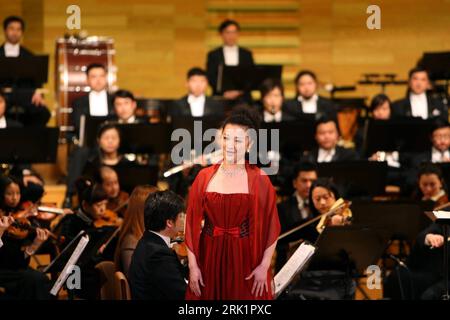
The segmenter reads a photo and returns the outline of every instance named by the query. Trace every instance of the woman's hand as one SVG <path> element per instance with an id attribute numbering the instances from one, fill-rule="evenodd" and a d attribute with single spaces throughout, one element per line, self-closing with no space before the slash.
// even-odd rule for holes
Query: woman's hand
<path id="1" fill-rule="evenodd" d="M 442 246 L 444 243 L 444 238 L 442 235 L 434 234 L 430 234 L 432 233 L 428 234 L 427 234 L 425 238 L 425 244 L 430 246 L 434 248 L 438 248 Z"/>
<path id="2" fill-rule="evenodd" d="M 14 221 L 14 218 L 10 216 L 2 216 L 0 219 L 0 238 L 3 234 L 5 230 L 6 231 L 9 227 Z"/>
<path id="3" fill-rule="evenodd" d="M 335 215 L 333 216 L 332 217 L 330 223 L 333 226 L 339 226 L 344 224 L 345 220 L 343 216 L 341 215 Z"/>
<path id="4" fill-rule="evenodd" d="M 189 286 L 196 296 L 199 297 L 201 296 L 201 290 L 200 286 L 204 287 L 204 284 L 200 268 L 196 267 L 190 267 Z"/>
<path id="5" fill-rule="evenodd" d="M 40 228 L 37 228 L 36 231 L 36 236 L 34 240 L 34 244 L 38 246 L 45 242 L 49 237 L 49 230 Z"/>
<path id="6" fill-rule="evenodd" d="M 246 278 L 244 279 L 249 280 L 252 278 L 254 278 L 251 294 L 256 296 L 257 297 L 262 296 L 264 293 L 264 289 L 267 293 L 268 291 L 267 277 L 268 267 L 265 266 L 261 264 L 259 266 L 254 269 L 250 275 Z"/>

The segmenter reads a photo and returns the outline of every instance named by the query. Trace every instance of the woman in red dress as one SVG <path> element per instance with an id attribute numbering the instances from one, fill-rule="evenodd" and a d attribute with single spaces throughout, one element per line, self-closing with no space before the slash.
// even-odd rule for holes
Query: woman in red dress
<path id="1" fill-rule="evenodd" d="M 252 143 L 247 129 L 258 129 L 258 120 L 248 111 L 242 110 L 232 114 L 224 123 L 222 131 L 222 148 L 224 156 L 223 162 L 204 169 L 199 173 L 190 190 L 186 222 L 185 240 L 188 250 L 190 277 L 185 299 L 203 299 L 225 300 L 248 299 L 273 299 L 272 286 L 272 278 L 270 266 L 280 228 L 276 204 L 276 196 L 275 191 L 268 177 L 257 167 L 248 163 L 244 158 Z"/>

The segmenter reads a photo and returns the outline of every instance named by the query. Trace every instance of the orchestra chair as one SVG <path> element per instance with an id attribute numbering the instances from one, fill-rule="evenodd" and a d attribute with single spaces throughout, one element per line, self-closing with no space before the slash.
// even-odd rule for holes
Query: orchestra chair
<path id="1" fill-rule="evenodd" d="M 114 292 L 114 282 L 115 264 L 111 261 L 105 261 L 98 263 L 95 267 L 99 274 L 100 280 L 100 300 L 114 300 L 115 297 Z"/>
<path id="2" fill-rule="evenodd" d="M 115 299 L 118 300 L 131 300 L 131 293 L 129 284 L 127 279 L 123 272 L 117 271 L 114 275 L 114 283 Z"/>

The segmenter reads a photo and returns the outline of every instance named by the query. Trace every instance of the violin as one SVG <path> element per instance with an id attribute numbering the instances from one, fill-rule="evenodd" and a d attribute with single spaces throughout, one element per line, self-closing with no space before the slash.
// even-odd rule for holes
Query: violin
<path id="1" fill-rule="evenodd" d="M 11 215 L 14 219 L 14 221 L 7 230 L 8 235 L 12 238 L 21 240 L 27 238 L 32 232 L 36 232 L 36 229 L 40 227 L 36 226 L 33 226 L 28 218 L 19 216 L 23 213 L 19 213 L 19 215 L 13 214 Z M 49 232 L 49 237 L 54 240 L 59 240 L 58 237 L 51 232 Z"/>
<path id="2" fill-rule="evenodd" d="M 99 228 L 107 226 L 120 227 L 123 221 L 123 219 L 119 217 L 117 213 L 111 210 L 106 209 L 102 217 L 97 218 L 94 222 L 94 227 Z"/>
<path id="3" fill-rule="evenodd" d="M 352 213 L 350 209 L 351 202 L 344 200 L 341 198 L 334 203 L 329 212 L 322 216 L 317 226 L 316 225 L 316 230 L 321 234 L 325 227 L 330 225 L 333 216 L 338 215 L 342 217 L 342 225 L 348 225 L 352 218 Z"/>
<path id="4" fill-rule="evenodd" d="M 187 264 L 187 249 L 186 245 L 184 241 L 184 231 L 179 231 L 181 232 L 178 232 L 177 236 L 173 241 L 172 249 L 174 250 L 182 264 L 185 265 Z"/>

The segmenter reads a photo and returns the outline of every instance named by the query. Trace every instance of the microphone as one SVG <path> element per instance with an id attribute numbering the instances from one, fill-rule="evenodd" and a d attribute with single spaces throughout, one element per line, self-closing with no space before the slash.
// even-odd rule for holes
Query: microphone
<path id="1" fill-rule="evenodd" d="M 405 263 L 395 256 L 391 254 L 388 255 L 388 256 L 395 261 L 402 267 L 406 269 L 408 269 L 407 265 Z"/>

